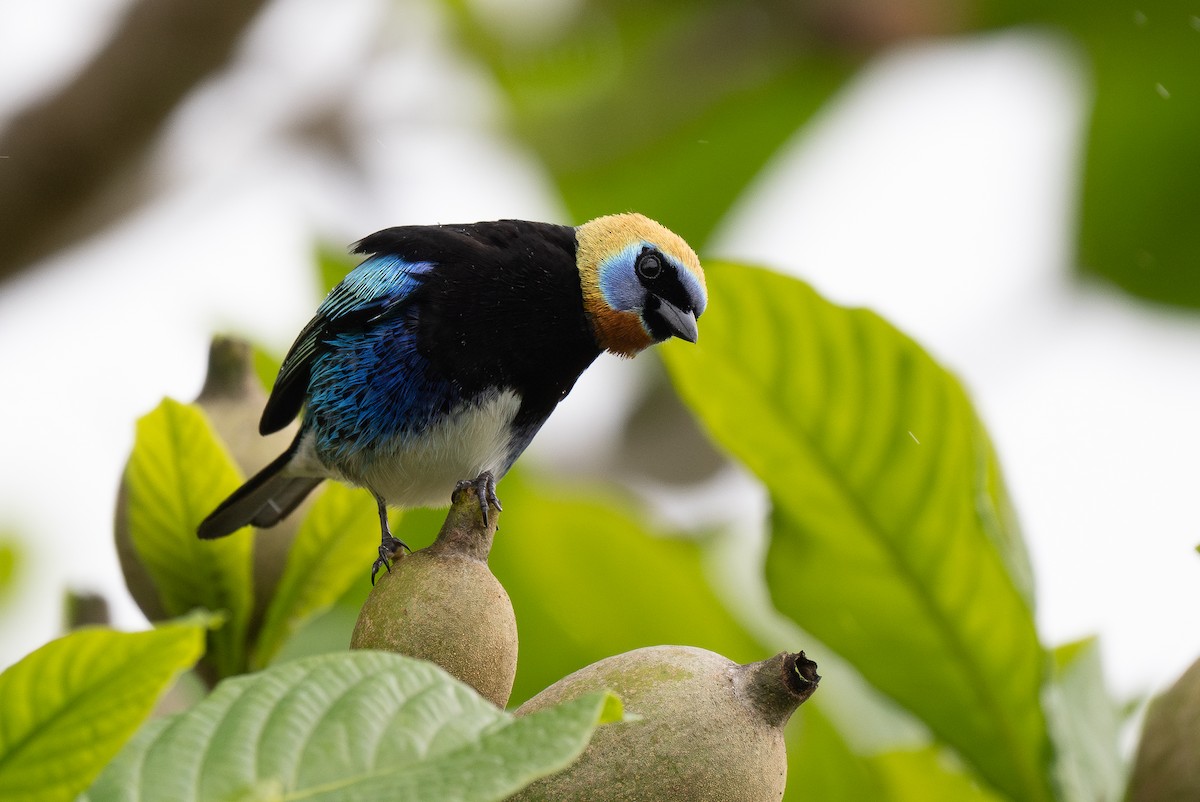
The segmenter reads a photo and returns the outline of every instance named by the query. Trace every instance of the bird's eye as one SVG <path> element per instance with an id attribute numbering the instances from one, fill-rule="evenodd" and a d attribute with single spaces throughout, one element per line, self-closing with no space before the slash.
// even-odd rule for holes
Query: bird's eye
<path id="1" fill-rule="evenodd" d="M 650 280 L 656 279 L 662 273 L 662 263 L 660 258 L 656 253 L 648 252 L 641 255 L 638 259 L 636 265 L 636 269 L 638 273 L 643 279 Z"/>

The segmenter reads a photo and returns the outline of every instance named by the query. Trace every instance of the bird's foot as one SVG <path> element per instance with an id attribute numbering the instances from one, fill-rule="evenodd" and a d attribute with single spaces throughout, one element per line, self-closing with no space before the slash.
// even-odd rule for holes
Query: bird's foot
<path id="1" fill-rule="evenodd" d="M 382 539 L 378 551 L 379 556 L 373 563 L 371 574 L 371 584 L 374 586 L 379 569 L 383 568 L 390 572 L 391 563 L 401 552 L 411 552 L 410 548 L 402 541 L 390 535 L 386 535 Z"/>
<path id="2" fill-rule="evenodd" d="M 465 480 L 458 482 L 455 492 L 467 487 L 472 487 L 476 492 L 484 526 L 489 524 L 489 508 L 494 507 L 498 512 L 502 512 L 503 508 L 496 494 L 496 479 L 490 471 L 485 471 L 473 480 Z"/>

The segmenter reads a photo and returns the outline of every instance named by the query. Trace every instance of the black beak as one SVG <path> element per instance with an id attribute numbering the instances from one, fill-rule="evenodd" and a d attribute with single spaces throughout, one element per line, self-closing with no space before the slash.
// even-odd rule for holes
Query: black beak
<path id="1" fill-rule="evenodd" d="M 658 314 L 666 324 L 674 336 L 692 343 L 697 342 L 698 336 L 697 320 L 694 313 L 690 311 L 685 311 L 664 300 L 656 310 Z"/>

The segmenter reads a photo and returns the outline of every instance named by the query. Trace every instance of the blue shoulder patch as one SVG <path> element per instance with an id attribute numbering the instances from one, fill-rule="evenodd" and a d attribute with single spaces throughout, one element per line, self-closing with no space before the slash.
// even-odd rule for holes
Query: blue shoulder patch
<path id="1" fill-rule="evenodd" d="M 408 262 L 392 255 L 371 257 L 349 273 L 318 309 L 317 317 L 328 321 L 319 333 L 313 331 L 306 420 L 312 424 L 317 437 L 317 450 L 322 459 L 339 461 L 356 452 L 393 436 L 420 430 L 459 402 L 459 392 L 449 381 L 433 376 L 428 362 L 417 350 L 417 327 L 421 310 L 404 303 L 433 264 Z"/>
<path id="2" fill-rule="evenodd" d="M 281 429 L 298 414 L 309 392 L 316 360 L 340 337 L 363 337 L 365 332 L 391 316 L 402 316 L 407 302 L 420 284 L 422 278 L 434 265 L 430 262 L 410 262 L 394 255 L 376 255 L 367 259 L 348 273 L 320 305 L 315 315 L 300 333 L 284 360 L 263 414 L 259 429 L 264 434 Z"/>
<path id="3" fill-rule="evenodd" d="M 376 255 L 365 260 L 353 269 L 334 288 L 318 308 L 317 316 L 333 321 L 346 315 L 369 310 L 382 313 L 404 301 L 420 283 L 421 277 L 434 266 L 429 262 L 410 262 L 394 255 Z"/>

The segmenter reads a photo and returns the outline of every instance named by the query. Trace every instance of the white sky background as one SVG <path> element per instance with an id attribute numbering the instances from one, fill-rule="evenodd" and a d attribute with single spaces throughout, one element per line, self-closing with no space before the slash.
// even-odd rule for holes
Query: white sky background
<path id="1" fill-rule="evenodd" d="M 1071 277 L 1076 156 L 1089 92 L 1078 58 L 1062 41 L 1026 32 L 907 48 L 878 59 L 787 147 L 722 227 L 712 253 L 794 271 L 837 302 L 873 307 L 912 335 L 966 380 L 1000 452 L 1036 567 L 1042 637 L 1052 644 L 1099 632 L 1111 685 L 1125 695 L 1163 687 L 1199 655 L 1200 563 L 1195 505 L 1200 447 L 1200 316 L 1153 309 Z M 100 589 L 114 602 L 118 625 L 138 627 L 144 622 L 125 592 L 110 539 L 113 495 L 131 441 L 133 421 L 167 395 L 189 400 L 200 386 L 210 333 L 237 330 L 283 350 L 317 302 L 309 264 L 314 233 L 345 243 L 386 225 L 521 217 L 569 222 L 538 162 L 502 136 L 502 107 L 484 75 L 458 61 L 440 37 L 440 19 L 425 5 L 343 0 L 334 16 L 322 0 L 282 0 L 258 25 L 244 47 L 245 70 L 209 85 L 177 115 L 158 158 L 165 193 L 137 215 L 0 290 L 0 419 L 5 425 L 0 466 L 0 527 L 16 530 L 30 552 L 14 600 L 0 610 L 0 666 L 11 662 L 57 633 L 64 586 Z M 120 0 L 41 0 L 0 10 L 0 119 L 72 69 L 101 38 Z M 612 400 L 635 367 L 604 359 L 588 373 L 542 435 L 531 457 L 552 460 L 561 444 L 612 432 Z M 344 173 L 279 134 L 325 100 L 340 97 L 350 111 L 363 176 Z"/>

